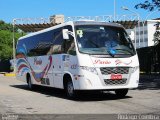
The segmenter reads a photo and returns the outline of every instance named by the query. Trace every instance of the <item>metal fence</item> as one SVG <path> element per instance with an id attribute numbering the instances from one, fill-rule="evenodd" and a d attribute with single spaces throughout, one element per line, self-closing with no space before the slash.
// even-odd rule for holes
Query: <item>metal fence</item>
<path id="1" fill-rule="evenodd" d="M 146 47 L 138 49 L 137 50 L 138 55 L 140 64 L 140 70 L 142 73 L 153 74 L 160 74 L 160 45 L 155 45 L 157 46 Z"/>

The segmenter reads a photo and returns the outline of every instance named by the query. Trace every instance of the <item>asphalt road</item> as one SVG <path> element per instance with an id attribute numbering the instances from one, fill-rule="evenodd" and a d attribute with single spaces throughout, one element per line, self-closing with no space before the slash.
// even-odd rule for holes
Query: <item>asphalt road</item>
<path id="1" fill-rule="evenodd" d="M 155 79 L 149 78 L 151 79 L 146 79 L 145 77 L 140 80 L 140 84 L 138 89 L 134 90 L 130 90 L 126 97 L 122 99 L 117 98 L 114 94 L 110 92 L 102 93 L 95 93 L 82 95 L 81 97 L 76 100 L 68 100 L 65 95 L 63 91 L 61 90 L 51 88 L 41 87 L 36 87 L 35 91 L 30 91 L 27 87 L 26 83 L 24 83 L 15 79 L 15 77 L 6 77 L 1 74 L 0 75 L 0 114 L 56 114 L 160 114 L 160 79 Z"/>

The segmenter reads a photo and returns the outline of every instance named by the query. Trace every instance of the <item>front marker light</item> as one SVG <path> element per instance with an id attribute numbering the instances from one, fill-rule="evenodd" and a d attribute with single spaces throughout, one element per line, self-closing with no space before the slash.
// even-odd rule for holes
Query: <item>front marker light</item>
<path id="1" fill-rule="evenodd" d="M 83 70 L 84 70 L 88 71 L 97 75 L 98 75 L 96 68 L 94 67 L 81 66 L 79 67 Z"/>

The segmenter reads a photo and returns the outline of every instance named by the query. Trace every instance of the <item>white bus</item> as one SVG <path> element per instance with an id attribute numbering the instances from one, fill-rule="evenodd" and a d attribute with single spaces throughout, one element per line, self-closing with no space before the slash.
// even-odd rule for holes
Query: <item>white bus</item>
<path id="1" fill-rule="evenodd" d="M 16 75 L 17 79 L 27 82 L 30 89 L 32 89 L 34 85 L 39 85 L 63 89 L 65 89 L 68 97 L 72 98 L 76 96 L 77 91 L 88 91 L 92 90 L 105 91 L 115 91 L 115 94 L 120 97 L 124 97 L 128 93 L 128 89 L 134 88 L 138 88 L 139 78 L 139 63 L 136 51 L 131 41 L 124 28 L 120 25 L 115 23 L 111 23 L 91 21 L 72 21 L 64 23 L 30 34 L 20 38 L 18 41 L 16 51 Z"/>

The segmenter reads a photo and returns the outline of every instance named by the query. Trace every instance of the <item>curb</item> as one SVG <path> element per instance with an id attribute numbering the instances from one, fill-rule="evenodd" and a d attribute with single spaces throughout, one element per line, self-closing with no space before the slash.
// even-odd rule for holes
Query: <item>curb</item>
<path id="1" fill-rule="evenodd" d="M 4 76 L 13 77 L 17 75 L 13 73 L 5 73 Z"/>

